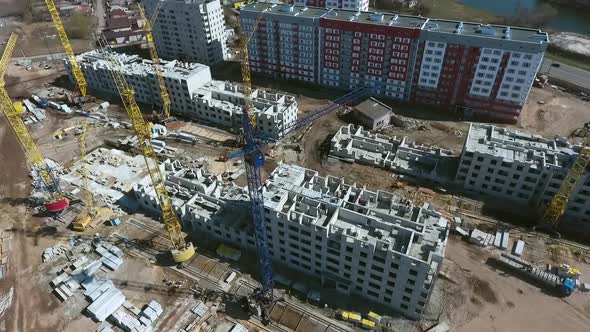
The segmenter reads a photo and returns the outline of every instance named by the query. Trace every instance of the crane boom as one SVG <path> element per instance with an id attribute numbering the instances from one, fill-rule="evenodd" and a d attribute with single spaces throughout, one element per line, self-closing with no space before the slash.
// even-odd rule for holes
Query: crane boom
<path id="1" fill-rule="evenodd" d="M 151 136 L 150 126 L 144 119 L 134 97 L 134 91 L 127 83 L 121 69 L 121 63 L 113 55 L 103 35 L 99 35 L 97 39 L 101 52 L 110 63 L 112 67 L 111 74 L 116 87 L 121 97 L 124 106 L 130 118 L 141 147 L 151 181 L 159 203 L 162 215 L 162 219 L 166 228 L 173 246 L 172 255 L 176 263 L 180 263 L 186 261 L 192 257 L 195 253 L 193 245 L 185 241 L 184 237 L 171 200 L 165 185 L 165 181 L 160 171 L 158 159 L 150 140 Z"/>
<path id="2" fill-rule="evenodd" d="M 141 5 L 138 5 L 138 9 L 141 17 L 144 23 L 142 28 L 145 34 L 155 72 L 157 77 L 163 109 L 162 110 L 164 119 L 170 118 L 171 99 L 168 92 L 162 72 L 161 67 L 160 59 L 157 51 L 152 33 L 152 24 L 157 17 L 161 3 L 161 1 L 157 4 L 151 21 L 147 19 L 143 9 Z"/>
<path id="3" fill-rule="evenodd" d="M 69 61 L 72 68 L 72 72 L 77 83 L 78 88 L 82 96 L 86 96 L 87 90 L 87 84 L 81 68 L 78 63 L 63 24 L 61 20 L 56 6 L 53 0 L 45 0 L 45 2 L 53 22 L 53 23 L 57 30 L 59 37 Z"/>
<path id="4" fill-rule="evenodd" d="M 590 138 L 586 138 L 572 166 L 562 181 L 558 192 L 554 196 L 550 202 L 544 213 L 543 219 L 544 223 L 554 228 L 558 228 L 561 218 L 567 209 L 568 202 L 578 183 L 585 173 L 587 168 L 590 164 Z"/>
<path id="5" fill-rule="evenodd" d="M 58 182 L 47 164 L 43 155 L 38 147 L 35 143 L 27 128 L 22 120 L 21 115 L 24 111 L 21 103 L 13 103 L 10 97 L 4 87 L 5 83 L 3 78 L 5 73 L 17 40 L 17 34 L 11 33 L 0 62 L 0 107 L 23 148 L 27 158 L 33 166 L 50 198 L 46 203 L 46 208 L 52 212 L 57 212 L 66 208 L 69 204 L 68 200 L 63 195 L 60 190 Z"/>

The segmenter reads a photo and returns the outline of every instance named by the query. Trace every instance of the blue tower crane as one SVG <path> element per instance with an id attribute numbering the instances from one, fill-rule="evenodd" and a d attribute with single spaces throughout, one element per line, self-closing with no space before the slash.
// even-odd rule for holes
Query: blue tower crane
<path id="1" fill-rule="evenodd" d="M 279 133 L 271 136 L 255 135 L 251 119 L 253 110 L 245 107 L 243 111 L 243 136 L 244 148 L 228 156 L 227 160 L 244 156 L 248 189 L 251 201 L 251 208 L 255 231 L 255 242 L 261 273 L 261 286 L 255 290 L 248 302 L 250 309 L 256 311 L 265 325 L 270 322 L 269 310 L 273 302 L 273 278 L 270 253 L 269 252 L 266 231 L 264 213 L 263 184 L 260 171 L 265 161 L 262 149 L 269 144 L 278 142 L 281 138 L 323 116 L 328 114 L 342 106 L 355 100 L 367 94 L 367 88 L 361 87 L 335 100 L 328 105 L 308 113 L 298 120 L 288 125 Z"/>

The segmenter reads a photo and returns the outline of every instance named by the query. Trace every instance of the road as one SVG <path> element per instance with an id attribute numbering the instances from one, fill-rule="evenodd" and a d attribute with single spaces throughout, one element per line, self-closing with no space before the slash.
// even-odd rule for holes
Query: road
<path id="1" fill-rule="evenodd" d="M 590 89 L 590 72 L 571 66 L 564 64 L 560 63 L 559 67 L 552 67 L 551 64 L 555 62 L 555 63 L 559 63 L 550 59 L 545 59 L 539 71 L 540 74 L 546 74 L 551 77 L 573 83 L 584 87 Z"/>
<path id="2" fill-rule="evenodd" d="M 103 30 L 105 26 L 105 0 L 95 0 L 95 15 L 98 19 L 97 31 L 99 32 Z"/>

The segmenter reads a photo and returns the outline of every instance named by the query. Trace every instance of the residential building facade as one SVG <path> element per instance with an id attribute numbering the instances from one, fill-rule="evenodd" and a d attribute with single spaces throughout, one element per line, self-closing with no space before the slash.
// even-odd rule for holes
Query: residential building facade
<path id="1" fill-rule="evenodd" d="M 225 30 L 225 22 L 222 8 L 219 0 L 143 0 L 147 17 L 152 17 L 156 4 L 160 6 L 159 13 L 153 25 L 154 40 L 160 56 L 165 59 L 172 60 L 176 59 L 188 62 L 195 62 L 209 65 L 213 65 L 223 62 L 227 55 L 227 50 Z"/>
<path id="2" fill-rule="evenodd" d="M 281 164 L 271 174 L 265 184 L 265 217 L 270 253 L 274 261 L 306 274 L 320 278 L 325 287 L 334 287 L 340 292 L 365 298 L 414 319 L 420 318 L 428 301 L 444 257 L 449 230 L 447 220 L 427 205 L 416 207 L 410 201 L 392 193 L 370 190 L 344 183 L 342 179 L 330 176 L 322 177 L 315 171 L 292 165 Z M 172 197 L 175 209 L 186 233 L 210 236 L 250 250 L 255 250 L 253 224 L 248 200 L 244 189 L 225 185 L 217 178 L 197 171 L 178 169 L 170 162 L 166 167 L 168 185 L 183 195 Z M 138 185 L 134 191 L 142 207 L 157 213 L 157 201 L 151 187 Z"/>
<path id="3" fill-rule="evenodd" d="M 564 138 L 547 139 L 536 135 L 519 131 L 482 124 L 472 124 L 469 131 L 459 164 L 456 180 L 464 185 L 465 189 L 477 193 L 491 196 L 525 206 L 537 208 L 546 206 L 558 191 L 562 181 L 577 156 L 580 146 L 571 144 Z M 580 180 L 574 192 L 569 201 L 565 216 L 566 223 L 571 223 L 584 226 L 586 230 L 590 230 L 590 172 L 587 172 Z"/>
<path id="4" fill-rule="evenodd" d="M 261 11 L 266 10 L 249 45 L 250 60 L 252 71 L 271 75 L 278 78 L 303 80 L 325 86 L 349 90 L 362 86 L 370 87 L 372 94 L 405 101 L 430 104 L 464 114 L 509 123 L 516 122 L 530 90 L 548 43 L 548 34 L 538 30 L 431 19 L 421 17 L 340 9 L 330 9 L 289 5 L 274 5 L 270 8 L 257 4 L 248 4 L 241 9 L 242 27 L 248 34 Z"/>
<path id="5" fill-rule="evenodd" d="M 245 102 L 242 85 L 228 82 L 212 80 L 209 67 L 201 64 L 161 60 L 162 74 L 172 101 L 171 106 L 171 113 L 237 132 L 243 127 L 243 109 Z M 282 130 L 297 119 L 298 104 L 294 96 L 277 92 L 254 89 L 252 93 L 252 99 L 258 122 L 255 130 L 268 135 L 281 135 Z M 152 106 L 154 111 L 159 111 L 162 106 L 158 81 L 151 61 L 142 59 L 136 55 L 114 54 L 122 65 L 122 70 L 128 83 L 135 90 L 135 97 L 138 102 Z M 86 78 L 89 90 L 99 94 L 114 96 L 119 95 L 111 75 L 111 65 L 98 51 L 92 51 L 76 56 Z M 74 79 L 69 62 L 64 62 L 71 80 Z"/>

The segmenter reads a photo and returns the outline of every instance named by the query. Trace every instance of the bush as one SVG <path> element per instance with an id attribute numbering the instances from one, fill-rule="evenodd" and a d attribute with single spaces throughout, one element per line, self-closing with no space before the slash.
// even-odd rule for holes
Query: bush
<path id="1" fill-rule="evenodd" d="M 88 38 L 91 32 L 92 26 L 92 17 L 84 15 L 79 13 L 74 13 L 70 18 L 66 24 L 64 21 L 64 25 L 69 38 L 84 39 Z"/>

